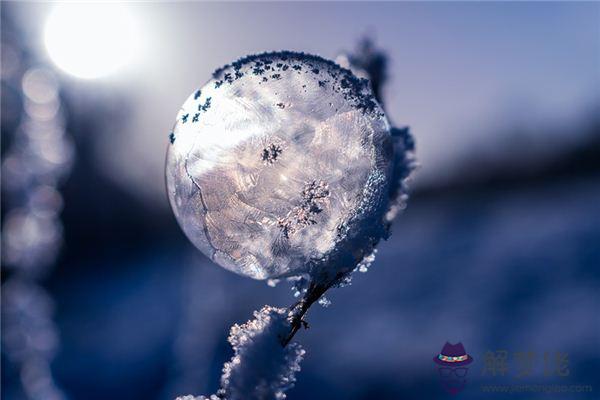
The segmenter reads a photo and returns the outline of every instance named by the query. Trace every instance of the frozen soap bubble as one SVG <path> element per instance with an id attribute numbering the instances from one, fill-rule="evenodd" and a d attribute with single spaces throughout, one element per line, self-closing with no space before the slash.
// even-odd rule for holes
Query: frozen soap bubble
<path id="1" fill-rule="evenodd" d="M 197 248 L 219 265 L 234 272 L 257 279 L 277 278 L 306 274 L 313 276 L 335 273 L 340 267 L 353 269 L 385 233 L 390 189 L 394 166 L 394 148 L 390 134 L 390 126 L 367 81 L 356 77 L 348 70 L 320 57 L 292 52 L 276 52 L 247 57 L 217 70 L 207 84 L 188 98 L 179 112 L 170 138 L 166 166 L 167 191 L 173 211 L 184 232 Z"/>

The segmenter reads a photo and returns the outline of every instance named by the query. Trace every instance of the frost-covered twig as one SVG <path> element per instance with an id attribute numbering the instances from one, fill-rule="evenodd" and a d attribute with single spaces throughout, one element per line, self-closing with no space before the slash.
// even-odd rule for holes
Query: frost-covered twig
<path id="1" fill-rule="evenodd" d="M 178 400 L 202 400 L 209 399 L 246 400 L 285 399 L 285 391 L 292 387 L 295 381 L 295 373 L 300 370 L 300 363 L 305 352 L 299 344 L 294 342 L 283 346 L 280 339 L 288 334 L 290 327 L 287 309 L 265 306 L 260 311 L 256 311 L 253 319 L 242 325 L 235 325 L 231 328 L 230 335 L 228 339 L 234 350 L 234 355 L 231 360 L 224 365 L 221 380 L 221 388 L 216 395 L 206 397 L 182 396 Z"/>
<path id="2" fill-rule="evenodd" d="M 287 335 L 283 337 L 281 342 L 284 347 L 290 342 L 301 326 L 307 327 L 308 325 L 304 318 L 310 307 L 323 296 L 328 289 L 332 287 L 336 280 L 333 280 L 325 283 L 317 283 L 316 281 L 312 281 L 302 299 L 290 307 L 288 317 L 289 322 L 290 320 L 290 329 Z"/>

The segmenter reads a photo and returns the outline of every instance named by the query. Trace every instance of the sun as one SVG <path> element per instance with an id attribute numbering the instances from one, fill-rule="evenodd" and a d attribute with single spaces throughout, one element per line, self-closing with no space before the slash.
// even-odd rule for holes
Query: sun
<path id="1" fill-rule="evenodd" d="M 126 7 L 117 3 L 66 3 L 57 5 L 51 12 L 45 25 L 44 40 L 47 51 L 53 62 L 63 71 L 79 78 L 91 79 L 106 76 L 116 71 L 131 61 L 133 55 L 138 48 L 138 32 L 133 16 Z"/>

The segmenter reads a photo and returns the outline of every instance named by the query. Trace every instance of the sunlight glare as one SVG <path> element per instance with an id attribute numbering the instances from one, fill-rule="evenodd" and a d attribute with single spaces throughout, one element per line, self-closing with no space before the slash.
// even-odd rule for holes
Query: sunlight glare
<path id="1" fill-rule="evenodd" d="M 52 11 L 46 23 L 44 39 L 46 48 L 50 57 L 57 66 L 64 71 L 77 77 L 88 79 L 102 77 L 114 72 L 129 62 L 134 52 L 138 47 L 138 37 L 136 27 L 132 16 L 123 5 L 115 3 L 64 3 L 56 6 Z"/>

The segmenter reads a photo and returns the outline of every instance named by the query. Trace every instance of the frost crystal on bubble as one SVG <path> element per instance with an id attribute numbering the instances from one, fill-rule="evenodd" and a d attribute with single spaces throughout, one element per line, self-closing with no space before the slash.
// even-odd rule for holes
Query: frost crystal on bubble
<path id="1" fill-rule="evenodd" d="M 211 80 L 187 99 L 180 111 L 170 137 L 166 173 L 169 199 L 177 220 L 190 240 L 216 263 L 232 271 L 257 279 L 279 278 L 307 274 L 314 278 L 324 274 L 331 274 L 339 265 L 351 270 L 371 251 L 379 239 L 385 236 L 392 184 L 395 176 L 394 149 L 390 125 L 373 95 L 367 80 L 358 78 L 350 71 L 320 57 L 290 52 L 278 52 L 247 57 L 217 70 Z"/>

